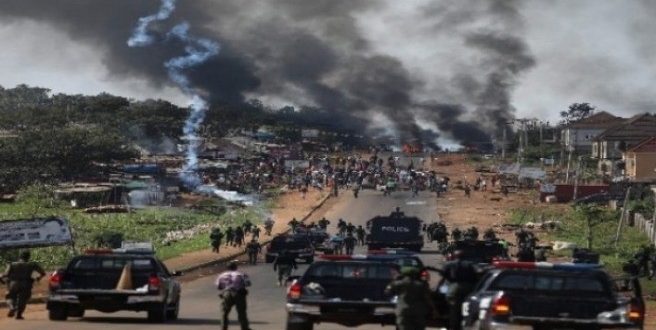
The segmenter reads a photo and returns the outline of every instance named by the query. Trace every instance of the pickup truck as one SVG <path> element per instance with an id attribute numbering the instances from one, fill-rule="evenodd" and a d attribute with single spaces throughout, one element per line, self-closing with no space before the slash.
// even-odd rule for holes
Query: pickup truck
<path id="1" fill-rule="evenodd" d="M 302 259 L 307 263 L 312 263 L 314 260 L 315 249 L 311 239 L 306 234 L 295 234 L 289 235 L 283 234 L 273 238 L 266 250 L 265 257 L 266 263 L 272 263 L 281 251 L 284 250 L 295 255 L 297 259 Z"/>
<path id="2" fill-rule="evenodd" d="M 286 330 L 312 330 L 315 323 L 335 323 L 345 326 L 352 327 L 364 324 L 376 324 L 387 325 L 394 324 L 395 320 L 393 297 L 386 296 L 384 292 L 386 287 L 399 273 L 398 265 L 388 262 L 361 261 L 355 260 L 321 260 L 310 265 L 303 276 L 289 278 L 294 281 L 288 289 L 286 309 L 288 314 Z"/>
<path id="3" fill-rule="evenodd" d="M 180 273 L 171 273 L 164 264 L 152 255 L 146 254 L 140 254 L 118 253 L 111 250 L 96 250 L 73 258 L 65 269 L 58 270 L 51 275 L 49 281 L 49 296 L 47 300 L 47 307 L 49 314 L 49 319 L 55 321 L 63 321 L 70 317 L 83 317 L 85 310 L 96 310 L 108 313 L 124 310 L 135 311 L 146 311 L 150 322 L 163 322 L 177 319 L 180 305 L 180 284 L 173 278 Z M 122 276 L 130 278 L 122 285 L 118 285 Z"/>
<path id="4" fill-rule="evenodd" d="M 470 261 L 479 264 L 489 264 L 496 260 L 508 260 L 509 258 L 506 251 L 501 244 L 496 241 L 474 240 L 461 240 L 450 243 L 445 252 L 445 256 L 447 260 L 453 260 L 453 253 L 457 250 L 462 251 L 461 259 Z"/>
<path id="5" fill-rule="evenodd" d="M 618 293 L 617 286 L 607 273 L 594 264 L 558 264 L 526 262 L 494 262 L 494 268 L 483 277 L 474 291 L 462 305 L 463 329 L 598 329 L 619 328 L 642 329 L 644 318 L 644 303 L 639 293 L 633 297 L 622 296 Z"/>

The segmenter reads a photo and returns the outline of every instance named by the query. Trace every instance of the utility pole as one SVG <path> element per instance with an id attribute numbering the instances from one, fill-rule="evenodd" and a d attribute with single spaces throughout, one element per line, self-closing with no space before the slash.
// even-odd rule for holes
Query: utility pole
<path id="1" fill-rule="evenodd" d="M 575 178 L 573 194 L 573 201 L 576 201 L 578 192 L 578 187 L 580 175 L 581 168 L 582 156 L 580 156 L 578 157 L 578 161 L 577 168 L 575 174 Z"/>
<path id="2" fill-rule="evenodd" d="M 541 121 L 539 124 L 539 140 L 540 158 L 543 159 L 544 159 L 543 145 L 543 124 Z"/>
<path id="3" fill-rule="evenodd" d="M 630 197 L 631 187 L 628 187 L 627 190 L 623 206 L 618 225 L 616 235 L 614 242 L 614 245 L 616 249 L 617 247 L 621 233 L 621 231 L 626 214 L 629 200 Z"/>
<path id="4" fill-rule="evenodd" d="M 570 147 L 567 163 L 566 176 L 566 180 L 565 182 L 566 184 L 569 183 L 569 176 L 571 160 L 572 156 L 572 151 L 573 151 Z"/>

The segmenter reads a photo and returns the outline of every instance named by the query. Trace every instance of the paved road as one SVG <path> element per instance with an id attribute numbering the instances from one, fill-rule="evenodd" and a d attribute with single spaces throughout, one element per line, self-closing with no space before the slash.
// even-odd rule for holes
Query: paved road
<path id="1" fill-rule="evenodd" d="M 29 313 L 25 321 L 6 320 L 0 322 L 0 328 L 10 328 L 14 330 L 40 329 L 65 330 L 73 328 L 77 330 L 116 329 L 136 330 L 157 329 L 218 329 L 219 304 L 213 284 L 214 276 L 208 276 L 184 284 L 180 320 L 176 322 L 162 325 L 148 323 L 145 318 L 145 313 L 127 313 L 105 314 L 89 311 L 84 319 L 70 319 L 66 322 L 48 322 L 46 313 Z M 331 229 L 335 229 L 336 220 L 340 217 L 357 225 L 364 225 L 367 219 L 377 215 L 388 214 L 398 205 L 406 214 L 418 216 L 426 221 L 433 221 L 435 217 L 436 200 L 433 194 L 423 193 L 417 198 L 411 198 L 410 192 L 397 192 L 389 197 L 384 197 L 381 193 L 369 190 L 361 192 L 359 199 L 353 199 L 352 194 L 345 192 L 345 201 L 338 204 L 326 213 L 326 217 L 332 221 Z M 250 291 L 248 310 L 253 329 L 284 329 L 286 315 L 284 310 L 285 298 L 285 289 L 275 286 L 275 276 L 270 265 L 262 264 L 253 267 L 245 266 L 241 268 L 252 276 L 253 286 Z M 321 330 L 346 329 L 342 326 L 331 324 L 319 324 L 314 329 Z M 437 255 L 425 253 L 422 257 L 428 265 L 437 265 Z M 381 329 L 381 325 L 370 325 L 357 328 L 365 330 Z M 305 270 L 304 266 L 295 272 L 300 275 Z M 236 322 L 230 328 L 238 329 Z M 236 320 L 236 314 L 232 318 Z"/>

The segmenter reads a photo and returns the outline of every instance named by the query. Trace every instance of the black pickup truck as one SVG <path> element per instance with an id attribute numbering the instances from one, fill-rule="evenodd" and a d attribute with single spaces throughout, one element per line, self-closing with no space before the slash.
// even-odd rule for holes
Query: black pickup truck
<path id="1" fill-rule="evenodd" d="M 96 250 L 73 258 L 65 269 L 61 269 L 52 274 L 49 281 L 50 293 L 47 302 L 50 320 L 63 321 L 70 317 L 82 317 L 85 310 L 96 310 L 108 313 L 124 310 L 135 311 L 147 311 L 148 319 L 153 322 L 160 322 L 177 319 L 180 305 L 180 284 L 173 279 L 179 273 L 172 273 L 168 271 L 164 264 L 152 255 L 143 254 L 116 253 L 111 250 L 107 251 Z M 128 280 L 118 285 L 123 273 Z"/>
<path id="2" fill-rule="evenodd" d="M 265 258 L 266 263 L 272 263 L 282 250 L 295 255 L 297 259 L 302 259 L 307 263 L 312 263 L 314 260 L 315 249 L 311 237 L 305 234 L 292 234 L 290 235 L 285 234 L 274 237 L 269 245 L 266 249 Z"/>
<path id="3" fill-rule="evenodd" d="M 302 276 L 295 278 L 288 290 L 286 308 L 288 313 L 286 330 L 312 330 L 315 323 L 335 323 L 350 327 L 371 323 L 385 325 L 394 324 L 395 319 L 394 312 L 395 303 L 392 297 L 386 296 L 384 292 L 386 287 L 399 273 L 398 265 L 388 262 L 384 262 L 348 260 L 338 261 L 318 261 L 312 264 Z"/>
<path id="4" fill-rule="evenodd" d="M 594 329 L 620 328 L 642 329 L 644 317 L 644 303 L 640 295 L 623 296 L 618 293 L 617 286 L 607 273 L 600 269 L 598 265 L 582 264 L 558 264 L 523 262 L 495 262 L 495 268 L 489 271 L 482 279 L 475 290 L 463 304 L 463 324 L 465 329 Z"/>
<path id="5" fill-rule="evenodd" d="M 378 216 L 367 221 L 367 227 L 368 233 L 365 239 L 369 250 L 379 250 L 385 248 L 404 248 L 413 251 L 418 252 L 422 249 L 424 242 L 421 231 L 422 222 L 419 218 L 407 216 L 398 210 L 392 213 L 388 216 Z"/>

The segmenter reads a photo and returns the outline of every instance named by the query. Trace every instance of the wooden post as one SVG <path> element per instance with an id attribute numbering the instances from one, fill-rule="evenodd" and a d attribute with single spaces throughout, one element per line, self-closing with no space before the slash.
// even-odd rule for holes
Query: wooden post
<path id="1" fill-rule="evenodd" d="M 615 248 L 616 248 L 620 238 L 621 232 L 621 231 L 627 210 L 629 199 L 630 197 L 631 187 L 628 187 L 627 190 L 623 206 L 618 225 L 615 239 L 614 244 Z"/>

